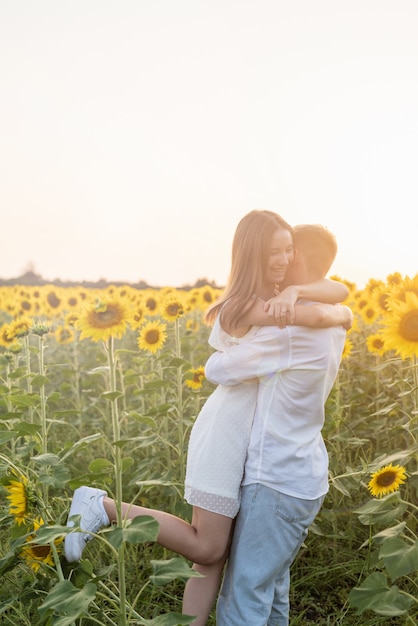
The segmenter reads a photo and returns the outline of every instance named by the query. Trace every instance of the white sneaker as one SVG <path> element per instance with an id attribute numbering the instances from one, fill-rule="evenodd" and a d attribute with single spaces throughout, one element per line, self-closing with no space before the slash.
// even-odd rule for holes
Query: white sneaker
<path id="1" fill-rule="evenodd" d="M 64 550 L 67 561 L 71 562 L 80 561 L 83 550 L 86 545 L 101 528 L 110 525 L 110 521 L 103 505 L 103 499 L 108 493 L 102 490 L 85 486 L 83 486 L 75 490 L 72 501 L 67 522 L 67 527 L 72 527 L 76 524 L 71 520 L 72 516 L 80 515 L 80 527 L 85 533 L 79 531 L 71 533 L 65 536 Z"/>

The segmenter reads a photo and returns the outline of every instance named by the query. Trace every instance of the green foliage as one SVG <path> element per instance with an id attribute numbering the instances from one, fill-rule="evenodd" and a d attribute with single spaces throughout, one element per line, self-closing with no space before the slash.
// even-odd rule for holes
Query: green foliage
<path id="1" fill-rule="evenodd" d="M 88 626 L 92 624 L 170 626 L 191 624 L 192 618 L 181 614 L 181 599 L 185 581 L 196 574 L 187 561 L 155 545 L 159 524 L 146 516 L 102 530 L 87 547 L 80 564 L 68 564 L 62 553 L 62 540 L 70 530 L 65 526 L 72 490 L 84 483 L 106 489 L 116 499 L 122 495 L 124 500 L 167 511 L 189 520 L 191 511 L 182 497 L 189 432 L 201 407 L 213 388 L 206 380 L 200 390 L 194 392 L 185 385 L 188 368 L 203 365 L 210 352 L 207 342 L 208 329 L 203 325 L 191 335 L 186 329 L 187 316 L 168 325 L 168 341 L 156 355 L 137 350 L 135 332 L 129 331 L 112 346 L 86 341 L 61 346 L 48 335 L 25 338 L 26 350 L 0 361 L 0 483 L 5 497 L 8 480 L 23 476 L 27 481 L 27 518 L 23 524 L 17 524 L 4 497 L 1 513 L 0 623 L 39 626 Z M 389 355 L 383 359 L 368 352 L 365 346 L 366 328 L 361 327 L 353 338 L 353 352 L 343 361 L 338 379 L 327 404 L 324 435 L 329 453 L 330 492 L 292 568 L 290 626 L 352 626 L 369 625 L 412 626 L 418 622 L 417 455 L 417 364 Z M 398 491 L 378 499 L 370 498 L 367 486 L 371 474 L 388 463 L 400 463 L 407 468 L 408 478 Z M 39 555 L 49 554 L 49 561 L 27 559 L 28 549 Z M 207 626 L 216 624 L 213 614 Z"/>

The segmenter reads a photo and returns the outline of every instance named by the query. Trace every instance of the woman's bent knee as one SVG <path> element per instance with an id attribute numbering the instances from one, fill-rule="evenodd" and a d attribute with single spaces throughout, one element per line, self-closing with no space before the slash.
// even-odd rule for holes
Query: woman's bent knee
<path id="1" fill-rule="evenodd" d="M 199 552 L 194 560 L 198 564 L 208 566 L 212 566 L 221 562 L 225 562 L 228 552 L 224 546 L 207 546 L 198 551 Z"/>

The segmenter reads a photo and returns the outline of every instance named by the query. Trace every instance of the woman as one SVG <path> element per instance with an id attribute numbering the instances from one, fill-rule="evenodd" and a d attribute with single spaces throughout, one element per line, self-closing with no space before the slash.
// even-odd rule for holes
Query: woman
<path id="1" fill-rule="evenodd" d="M 194 566 L 205 578 L 191 578 L 186 585 L 183 601 L 183 614 L 196 615 L 195 626 L 203 626 L 206 622 L 215 599 L 223 566 L 226 559 L 233 522 L 238 511 L 240 486 L 257 395 L 257 380 L 231 387 L 219 386 L 208 399 L 197 418 L 190 437 L 185 486 L 185 498 L 193 507 L 191 524 L 165 512 L 125 503 L 122 509 L 123 515 L 131 519 L 143 515 L 150 515 L 159 522 L 158 543 L 194 562 Z M 298 296 L 326 302 L 340 302 L 348 295 L 345 286 L 334 281 L 323 280 L 290 288 L 275 297 L 275 289 L 284 280 L 286 272 L 293 260 L 292 228 L 278 215 L 269 211 L 252 211 L 239 222 L 233 241 L 231 273 L 225 290 L 219 300 L 207 311 L 206 320 L 214 326 L 208 343 L 217 350 L 228 350 L 229 345 L 249 340 L 257 325 L 273 325 L 273 319 L 282 326 L 289 322 L 301 325 L 322 326 L 341 325 L 343 321 L 341 313 L 324 304 L 310 307 L 294 306 Z M 103 490 L 82 487 L 75 491 L 67 525 L 73 527 L 72 515 L 81 515 L 80 529 L 92 533 L 116 520 L 116 504 Z M 80 560 L 83 548 L 92 535 L 75 531 L 67 535 L 65 541 L 65 553 L 69 561 Z"/>

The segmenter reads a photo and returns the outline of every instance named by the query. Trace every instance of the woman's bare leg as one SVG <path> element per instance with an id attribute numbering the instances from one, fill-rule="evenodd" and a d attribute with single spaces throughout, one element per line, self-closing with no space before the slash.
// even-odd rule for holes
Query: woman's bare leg
<path id="1" fill-rule="evenodd" d="M 193 565 L 193 569 L 202 574 L 205 578 L 190 578 L 186 584 L 183 597 L 182 613 L 186 615 L 195 615 L 196 619 L 192 623 L 193 626 L 205 626 L 215 602 L 219 589 L 222 572 L 226 558 L 222 558 L 218 563 L 209 566 L 196 564 Z"/>
<path id="2" fill-rule="evenodd" d="M 191 524 L 175 516 L 165 512 L 136 505 L 122 503 L 122 516 L 129 519 L 147 515 L 152 517 L 158 521 L 160 527 L 157 542 L 164 547 L 181 555 L 194 563 L 198 563 L 202 565 L 210 565 L 217 564 L 225 556 L 229 542 L 231 528 L 233 520 L 228 517 L 205 510 L 198 507 L 193 507 L 193 514 Z M 107 514 L 111 523 L 117 520 L 115 501 L 105 496 L 103 503 Z"/>

